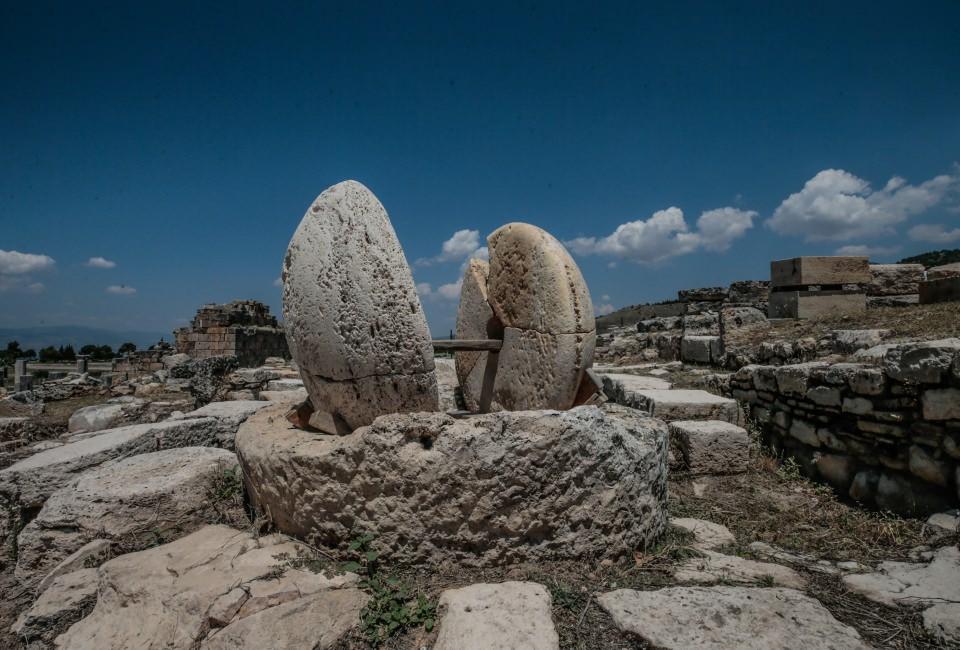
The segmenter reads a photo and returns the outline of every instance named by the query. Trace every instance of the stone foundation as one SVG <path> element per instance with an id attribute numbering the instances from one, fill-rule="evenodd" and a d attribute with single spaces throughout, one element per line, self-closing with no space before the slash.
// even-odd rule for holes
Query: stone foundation
<path id="1" fill-rule="evenodd" d="M 346 436 L 319 435 L 294 428 L 283 417 L 288 407 L 279 405 L 260 410 L 239 428 L 236 444 L 252 505 L 281 531 L 316 544 L 343 548 L 362 531 L 375 534 L 374 548 L 395 563 L 425 564 L 451 561 L 470 566 L 490 566 L 529 561 L 621 557 L 654 542 L 664 530 L 666 519 L 667 429 L 663 423 L 621 406 L 581 406 L 565 412 L 537 411 L 502 412 L 457 419 L 442 413 L 388 414 Z"/>
<path id="2" fill-rule="evenodd" d="M 235 301 L 223 305 L 212 304 L 203 306 L 197 313 L 190 326 L 175 331 L 177 352 L 188 354 L 193 360 L 216 356 L 236 356 L 241 367 L 256 367 L 262 365 L 268 357 L 291 358 L 283 329 L 269 312 L 269 308 L 264 304 L 254 301 Z"/>
<path id="3" fill-rule="evenodd" d="M 766 442 L 775 450 L 798 460 L 805 474 L 832 484 L 838 491 L 871 506 L 904 514 L 920 515 L 955 507 L 960 499 L 958 484 L 960 468 L 960 338 L 893 346 L 877 365 L 809 363 L 776 367 L 751 365 L 741 368 L 731 379 L 732 396 L 746 404 Z"/>

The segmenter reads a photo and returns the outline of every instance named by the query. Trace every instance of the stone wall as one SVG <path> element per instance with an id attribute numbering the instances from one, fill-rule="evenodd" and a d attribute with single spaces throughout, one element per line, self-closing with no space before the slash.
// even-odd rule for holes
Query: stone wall
<path id="1" fill-rule="evenodd" d="M 114 382 L 124 381 L 161 370 L 165 367 L 162 361 L 162 357 L 171 353 L 170 348 L 138 351 L 113 360 L 111 371 Z"/>
<path id="2" fill-rule="evenodd" d="M 731 376 L 731 395 L 744 403 L 765 440 L 776 452 L 797 460 L 805 474 L 831 484 L 841 493 L 873 507 L 903 514 L 919 515 L 955 507 L 960 497 L 960 338 L 907 344 L 891 348 L 877 364 L 813 362 L 779 367 L 747 365 Z"/>
<path id="3" fill-rule="evenodd" d="M 269 307 L 256 301 L 235 301 L 230 303 L 203 305 L 189 326 L 175 331 L 177 351 L 196 359 L 218 356 L 235 356 L 242 367 L 255 367 L 263 364 L 267 357 L 281 357 L 289 360 L 290 355 L 283 329 L 269 311 Z"/>

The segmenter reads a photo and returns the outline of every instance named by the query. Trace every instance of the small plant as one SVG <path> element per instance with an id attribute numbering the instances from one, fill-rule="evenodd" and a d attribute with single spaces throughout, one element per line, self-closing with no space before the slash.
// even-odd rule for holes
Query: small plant
<path id="1" fill-rule="evenodd" d="M 573 589 L 562 583 L 551 580 L 546 580 L 545 583 L 551 595 L 554 606 L 573 611 L 578 611 L 582 608 L 586 595 L 583 593 Z"/>
<path id="2" fill-rule="evenodd" d="M 231 502 L 239 502 L 243 493 L 243 481 L 242 472 L 239 466 L 230 467 L 224 468 L 222 464 L 218 464 L 218 470 L 214 472 L 208 492 L 210 499 L 216 503 Z"/>
<path id="3" fill-rule="evenodd" d="M 769 575 L 762 575 L 759 579 L 759 585 L 762 587 L 775 587 L 775 580 L 773 576 Z"/>
<path id="4" fill-rule="evenodd" d="M 793 481 L 801 479 L 801 469 L 799 464 L 793 457 L 786 457 L 780 464 L 777 470 L 777 473 L 780 478 L 785 481 Z"/>

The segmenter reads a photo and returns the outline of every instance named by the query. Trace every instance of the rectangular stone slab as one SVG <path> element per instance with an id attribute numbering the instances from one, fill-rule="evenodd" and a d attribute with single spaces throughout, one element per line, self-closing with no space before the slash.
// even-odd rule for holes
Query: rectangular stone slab
<path id="1" fill-rule="evenodd" d="M 655 417 L 668 422 L 679 420 L 718 420 L 735 424 L 740 422 L 739 406 L 735 400 L 723 397 L 701 390 L 650 390 L 642 389 L 635 391 L 638 406 Z"/>
<path id="2" fill-rule="evenodd" d="M 724 421 L 714 420 L 674 421 L 669 424 L 671 446 L 683 459 L 688 470 L 694 473 L 707 474 L 725 474 L 745 471 L 749 460 L 749 436 L 747 431 L 741 427 Z"/>
<path id="3" fill-rule="evenodd" d="M 771 287 L 791 287 L 815 285 L 867 284 L 871 281 L 868 257 L 828 256 L 807 256 L 773 261 L 771 263 Z"/>
<path id="4" fill-rule="evenodd" d="M 846 313 L 851 314 L 866 311 L 866 296 L 862 293 L 854 293 L 827 291 L 779 291 L 771 293 L 768 308 L 768 314 L 770 318 L 781 318 L 806 319 L 828 314 Z"/>
<path id="5" fill-rule="evenodd" d="M 927 304 L 945 302 L 960 301 L 960 276 L 955 277 L 949 277 L 926 281 L 919 284 L 919 304 Z"/>

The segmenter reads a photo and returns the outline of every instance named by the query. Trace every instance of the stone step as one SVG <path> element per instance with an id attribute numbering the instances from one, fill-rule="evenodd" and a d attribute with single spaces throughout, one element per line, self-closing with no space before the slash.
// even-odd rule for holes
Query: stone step
<path id="1" fill-rule="evenodd" d="M 750 440 L 748 432 L 743 428 L 727 421 L 717 420 L 680 420 L 670 422 L 670 443 L 676 459 L 690 472 L 701 474 L 717 474 L 738 473 L 746 470 L 749 459 L 749 450 Z"/>
<path id="2" fill-rule="evenodd" d="M 644 389 L 617 391 L 612 382 L 609 389 L 605 380 L 604 388 L 609 398 L 614 402 L 645 411 L 655 417 L 668 422 L 683 420 L 717 420 L 739 425 L 741 419 L 739 407 L 735 400 L 719 396 L 703 390 L 687 389 Z"/>

